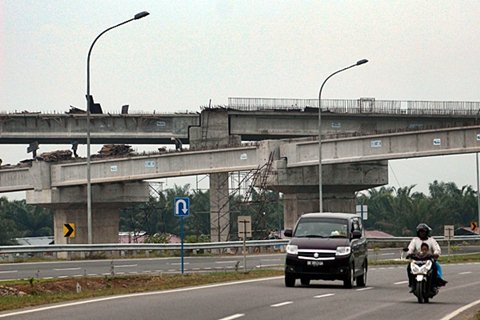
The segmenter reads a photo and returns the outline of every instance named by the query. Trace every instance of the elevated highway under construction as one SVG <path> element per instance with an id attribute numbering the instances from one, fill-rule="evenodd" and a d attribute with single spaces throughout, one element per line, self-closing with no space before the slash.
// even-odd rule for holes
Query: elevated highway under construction
<path id="1" fill-rule="evenodd" d="M 285 204 L 285 226 L 290 227 L 302 212 L 315 211 L 318 207 L 318 139 L 310 138 L 283 140 L 267 140 L 235 147 L 210 149 L 97 160 L 91 162 L 92 182 L 94 186 L 94 205 L 103 212 L 94 216 L 97 228 L 97 242 L 110 242 L 116 232 L 115 223 L 118 219 L 118 208 L 128 202 L 145 201 L 148 195 L 148 189 L 144 181 L 159 178 L 200 174 L 216 174 L 237 171 L 256 171 L 265 178 L 262 187 L 284 193 Z M 326 210 L 353 211 L 355 192 L 388 183 L 387 160 L 394 159 L 480 152 L 480 126 L 461 127 L 327 139 L 322 141 L 322 162 L 324 194 Z M 86 170 L 84 161 L 77 160 L 63 163 L 33 161 L 31 167 L 0 170 L 0 192 L 27 190 L 27 202 L 53 208 L 55 213 L 56 241 L 62 244 L 61 227 L 69 221 L 75 220 L 79 227 L 78 244 L 83 242 L 82 232 L 85 198 Z M 216 215 L 225 218 L 224 224 L 229 222 L 224 215 Z"/>
<path id="2" fill-rule="evenodd" d="M 119 208 L 147 200 L 149 194 L 147 181 L 155 178 L 209 174 L 211 239 L 215 241 L 225 241 L 229 235 L 229 172 L 246 171 L 253 172 L 257 187 L 283 192 L 285 227 L 291 227 L 299 214 L 318 210 L 318 135 L 322 135 L 322 165 L 323 207 L 325 211 L 355 211 L 355 192 L 388 183 L 388 160 L 403 158 L 477 152 L 479 140 L 478 115 L 480 102 L 442 101 L 395 101 L 366 98 L 355 100 L 322 100 L 322 122 L 319 131 L 317 99 L 230 98 L 227 106 L 202 109 L 201 113 L 149 114 L 92 114 L 90 120 L 91 144 L 171 144 L 174 139 L 190 146 L 182 152 L 171 152 L 132 157 L 92 159 L 91 173 L 93 188 L 93 243 L 117 242 Z M 0 192 L 27 190 L 27 203 L 51 207 L 54 213 L 56 244 L 66 243 L 62 233 L 63 224 L 74 222 L 77 226 L 77 237 L 70 243 L 86 243 L 86 170 L 85 159 L 78 158 L 65 162 L 46 162 L 32 156 L 31 167 L 23 168 L 2 165 L 0 172 Z M 0 144 L 29 144 L 29 150 L 33 153 L 44 144 L 72 144 L 72 149 L 86 142 L 86 114 L 81 112 L 44 114 L 24 112 L 0 114 Z M 303 138 L 287 141 L 271 139 Z"/>

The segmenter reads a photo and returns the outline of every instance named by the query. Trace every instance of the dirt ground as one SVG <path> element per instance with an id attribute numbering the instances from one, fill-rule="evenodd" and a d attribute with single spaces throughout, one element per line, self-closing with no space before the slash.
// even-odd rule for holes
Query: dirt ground
<path id="1" fill-rule="evenodd" d="M 28 280 L 21 284 L 7 285 L 0 285 L 0 296 L 13 296 L 32 295 L 57 293 L 77 293 L 80 291 L 99 291 L 112 288 L 122 288 L 126 289 L 147 288 L 152 285 L 157 286 L 161 286 L 164 281 L 161 277 L 141 278 L 135 278 L 99 278 L 77 279 L 67 279 L 44 282 L 45 281 L 39 282 L 33 281 L 31 284 Z"/>

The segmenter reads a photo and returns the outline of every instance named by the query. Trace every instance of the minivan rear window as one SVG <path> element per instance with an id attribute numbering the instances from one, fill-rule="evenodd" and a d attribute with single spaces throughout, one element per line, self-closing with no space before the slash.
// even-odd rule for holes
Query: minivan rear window
<path id="1" fill-rule="evenodd" d="M 348 227 L 347 220 L 342 219 L 308 218 L 303 218 L 299 220 L 294 233 L 294 237 L 307 237 L 330 238 L 347 238 L 348 234 Z"/>

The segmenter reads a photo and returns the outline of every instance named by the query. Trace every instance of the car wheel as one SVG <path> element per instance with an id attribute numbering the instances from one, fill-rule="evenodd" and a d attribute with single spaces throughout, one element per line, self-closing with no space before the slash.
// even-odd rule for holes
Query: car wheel
<path id="1" fill-rule="evenodd" d="M 359 287 L 365 287 L 367 282 L 367 272 L 368 268 L 367 266 L 367 262 L 365 262 L 363 268 L 363 272 L 360 276 L 356 277 L 356 285 Z"/>
<path id="2" fill-rule="evenodd" d="M 345 279 L 344 280 L 344 287 L 347 288 L 351 288 L 353 287 L 354 277 L 354 270 L 355 270 L 353 265 L 351 265 L 348 269 L 348 271 Z"/>
<path id="3" fill-rule="evenodd" d="M 295 282 L 296 280 L 294 276 L 290 274 L 286 273 L 285 276 L 285 286 L 288 287 L 293 287 L 295 286 Z"/>
<path id="4" fill-rule="evenodd" d="M 305 286 L 308 286 L 310 283 L 310 279 L 308 278 L 301 278 L 301 284 Z"/>

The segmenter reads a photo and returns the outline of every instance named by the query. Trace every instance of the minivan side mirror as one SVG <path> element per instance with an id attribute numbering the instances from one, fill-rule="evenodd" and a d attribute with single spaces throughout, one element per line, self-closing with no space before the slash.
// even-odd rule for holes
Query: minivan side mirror
<path id="1" fill-rule="evenodd" d="M 358 239 L 362 237 L 362 232 L 359 230 L 356 230 L 352 231 L 352 238 L 354 239 Z"/>
<path id="2" fill-rule="evenodd" d="M 285 229 L 284 232 L 284 236 L 288 237 L 292 237 L 293 231 L 292 229 Z"/>

